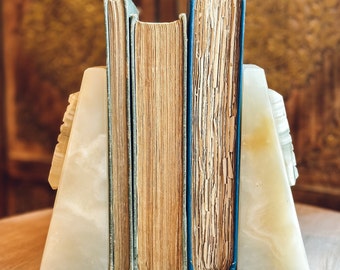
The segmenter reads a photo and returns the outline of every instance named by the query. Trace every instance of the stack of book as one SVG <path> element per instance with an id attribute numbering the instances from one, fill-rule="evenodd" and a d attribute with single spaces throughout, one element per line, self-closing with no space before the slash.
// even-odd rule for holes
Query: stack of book
<path id="1" fill-rule="evenodd" d="M 198 0 L 190 2 L 190 13 L 188 25 L 184 14 L 177 21 L 166 23 L 150 23 L 139 21 L 137 10 L 129 0 L 109 0 L 105 2 L 108 52 L 107 66 L 108 88 L 109 164 L 110 202 L 110 250 L 112 267 L 119 269 L 139 268 L 144 269 L 230 269 L 236 262 L 235 228 L 237 196 L 238 146 L 239 96 L 242 36 L 243 1 Z"/>

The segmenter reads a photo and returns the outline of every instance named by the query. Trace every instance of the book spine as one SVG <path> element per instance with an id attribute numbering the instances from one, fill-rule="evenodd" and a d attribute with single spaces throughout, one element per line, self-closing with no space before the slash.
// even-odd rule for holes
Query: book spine
<path id="1" fill-rule="evenodd" d="M 138 195 L 136 191 L 137 187 L 136 178 L 137 180 L 137 166 L 136 162 L 137 150 L 137 144 L 135 134 L 137 133 L 136 126 L 137 126 L 136 119 L 137 119 L 136 114 L 136 82 L 135 78 L 136 74 L 135 69 L 135 27 L 138 20 L 138 16 L 131 16 L 129 24 L 130 24 L 130 28 L 129 32 L 130 36 L 130 54 L 131 72 L 130 70 L 131 78 L 131 99 L 132 133 L 132 177 L 133 179 L 131 184 L 132 190 L 132 202 L 131 200 L 132 208 L 132 242 L 132 254 L 131 269 L 136 270 L 138 269 L 138 239 L 137 235 L 138 225 L 138 215 L 137 207 Z"/>
<path id="2" fill-rule="evenodd" d="M 187 172 L 187 164 L 189 163 L 187 157 L 187 126 L 188 128 L 187 121 L 188 110 L 187 103 L 187 87 L 188 67 L 187 60 L 188 50 L 187 39 L 188 41 L 187 32 L 187 20 L 185 14 L 181 14 L 179 17 L 182 23 L 183 27 L 183 59 L 184 59 L 183 64 L 183 123 L 183 211 L 183 254 L 183 270 L 186 270 L 188 265 L 187 256 L 187 242 L 188 237 L 187 228 L 187 203 L 186 199 L 187 195 L 187 184 L 186 180 Z"/>
<path id="3" fill-rule="evenodd" d="M 133 75 L 132 73 L 134 69 L 134 61 L 132 61 L 133 57 L 131 49 L 134 43 L 132 39 L 132 35 L 130 35 L 131 23 L 132 18 L 138 18 L 138 12 L 137 8 L 131 0 L 125 0 L 125 10 L 126 18 L 125 16 L 126 38 L 126 53 L 127 75 L 126 83 L 127 95 L 127 103 L 126 103 L 128 114 L 128 120 L 127 118 L 128 126 L 128 141 L 129 165 L 129 199 L 130 233 L 130 269 L 135 269 L 135 264 L 136 260 L 134 256 L 135 244 L 133 236 L 134 236 L 134 217 L 135 213 L 134 209 L 133 196 L 133 170 L 134 166 L 133 141 L 133 132 L 132 113 L 133 115 L 132 106 L 132 92 L 131 90 L 133 86 Z"/>
<path id="4" fill-rule="evenodd" d="M 194 18 L 195 14 L 194 10 L 195 4 L 195 0 L 190 0 L 189 5 L 188 29 L 187 56 L 187 132 L 187 161 L 186 190 L 187 196 L 186 200 L 187 220 L 187 251 L 188 269 L 193 270 L 192 247 L 192 234 L 191 230 L 192 226 L 192 189 L 191 185 L 192 165 L 191 161 L 192 159 L 192 149 L 191 145 L 192 139 L 192 98 L 193 76 L 193 58 L 194 36 Z"/>
<path id="5" fill-rule="evenodd" d="M 230 270 L 237 270 L 238 246 L 238 231 L 239 209 L 239 197 L 240 175 L 240 168 L 241 146 L 241 130 L 242 106 L 243 70 L 244 46 L 245 21 L 246 7 L 246 0 L 241 0 L 241 11 L 240 26 L 239 49 L 240 54 L 239 59 L 239 72 L 238 85 L 237 108 L 238 112 L 236 121 L 237 125 L 236 132 L 236 139 L 235 154 L 236 152 L 235 161 L 235 197 L 234 208 L 234 240 L 233 261 L 230 267 Z"/>
<path id="6" fill-rule="evenodd" d="M 112 142 L 112 106 L 111 101 L 112 99 L 111 88 L 112 90 L 110 77 L 111 73 L 111 62 L 110 43 L 111 45 L 110 36 L 109 4 L 109 0 L 104 0 L 104 9 L 105 25 L 106 47 L 106 56 L 107 70 L 106 68 L 107 76 L 107 111 L 108 119 L 107 117 L 108 137 L 108 201 L 109 205 L 108 205 L 109 237 L 109 262 L 108 269 L 110 270 L 114 269 L 114 239 L 113 216 L 113 179 L 112 156 L 113 149 Z"/>

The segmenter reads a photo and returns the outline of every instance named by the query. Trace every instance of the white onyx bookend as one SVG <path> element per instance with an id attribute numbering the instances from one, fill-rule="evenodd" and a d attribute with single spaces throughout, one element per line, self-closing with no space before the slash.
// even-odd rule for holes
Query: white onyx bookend
<path id="1" fill-rule="evenodd" d="M 96 269 L 107 269 L 109 256 L 108 239 L 108 200 L 107 145 L 107 133 L 106 76 L 106 70 L 103 66 L 85 70 L 72 125 L 72 128 L 68 142 L 64 159 L 61 170 L 59 185 L 41 265 L 41 269 L 51 270 L 56 269 Z"/>
<path id="2" fill-rule="evenodd" d="M 242 109 L 240 186 L 239 209 L 238 264 L 238 270 L 305 270 L 309 268 L 289 183 L 294 182 L 297 175 L 288 124 L 283 121 L 274 120 L 274 115 L 279 117 L 277 109 L 272 110 L 271 101 L 275 105 L 278 97 L 274 94 L 271 98 L 263 69 L 253 65 L 244 65 L 243 84 Z M 293 175 L 294 180 L 288 178 L 288 173 Z M 283 152 L 288 152 L 288 158 L 283 156 Z"/>
<path id="3" fill-rule="evenodd" d="M 64 160 L 73 123 L 74 115 L 78 100 L 79 92 L 75 92 L 69 96 L 69 104 L 64 115 L 63 119 L 63 123 L 60 128 L 60 133 L 57 139 L 58 142 L 55 148 L 48 179 L 51 187 L 56 190 L 58 187 L 62 171 L 63 165 Z"/>

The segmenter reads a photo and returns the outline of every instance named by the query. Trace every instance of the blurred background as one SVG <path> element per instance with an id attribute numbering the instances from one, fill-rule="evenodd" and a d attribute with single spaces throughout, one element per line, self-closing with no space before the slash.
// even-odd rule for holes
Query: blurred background
<path id="1" fill-rule="evenodd" d="M 105 43 L 103 5 L 102 0 L 1 0 L 0 5 L 0 217 L 53 206 L 55 193 L 49 186 L 47 180 L 53 153 L 69 94 L 79 90 L 83 72 L 87 67 L 105 65 Z M 265 69 L 269 87 L 284 95 L 300 176 L 292 192 L 296 201 L 340 210 L 340 44 L 340 32 L 338 28 L 338 18 L 340 18 L 340 0 L 247 0 L 246 30 L 245 39 L 245 63 L 257 64 Z M 180 12 L 186 12 L 187 3 L 183 0 L 136 0 L 135 4 L 140 8 L 140 19 L 147 21 L 170 21 L 176 19 Z"/>

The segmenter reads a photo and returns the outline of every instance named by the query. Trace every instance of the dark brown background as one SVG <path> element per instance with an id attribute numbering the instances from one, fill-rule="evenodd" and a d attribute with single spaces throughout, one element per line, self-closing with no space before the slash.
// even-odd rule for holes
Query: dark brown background
<path id="1" fill-rule="evenodd" d="M 69 94 L 78 91 L 84 69 L 97 65 L 105 65 L 105 44 L 103 10 L 102 0 L 63 0 L 59 1 L 43 0 L 3 0 L 0 4 L 0 216 L 4 216 L 52 206 L 55 194 L 46 183 L 54 147 Z M 340 105 L 340 32 L 336 23 L 340 15 L 340 2 L 332 0 L 267 0 L 247 0 L 246 34 L 245 43 L 245 63 L 253 63 L 265 68 L 269 86 L 284 95 L 295 147 L 300 175 L 297 184 L 293 189 L 295 200 L 340 210 L 340 141 L 339 137 Z M 134 2 L 140 9 L 140 18 L 146 21 L 170 21 L 176 19 L 179 12 L 185 12 L 187 2 L 178 0 L 142 0 Z"/>

